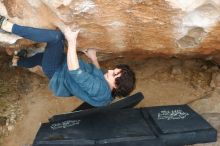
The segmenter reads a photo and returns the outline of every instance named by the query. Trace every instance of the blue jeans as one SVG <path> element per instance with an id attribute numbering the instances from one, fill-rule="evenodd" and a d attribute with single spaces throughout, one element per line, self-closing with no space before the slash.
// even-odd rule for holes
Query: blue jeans
<path id="1" fill-rule="evenodd" d="M 46 76 L 50 79 L 51 79 L 56 70 L 61 66 L 63 62 L 65 57 L 64 50 L 64 36 L 61 31 L 44 29 L 35 28 L 23 26 L 20 26 L 16 24 L 14 24 L 12 29 L 12 33 L 13 33 L 24 38 L 29 39 L 36 42 L 46 42 L 47 44 L 44 53 L 39 53 L 33 56 L 28 58 L 20 59 L 18 62 L 18 66 L 24 67 L 27 68 L 31 68 L 37 65 L 43 66 L 42 67 L 43 71 Z"/>

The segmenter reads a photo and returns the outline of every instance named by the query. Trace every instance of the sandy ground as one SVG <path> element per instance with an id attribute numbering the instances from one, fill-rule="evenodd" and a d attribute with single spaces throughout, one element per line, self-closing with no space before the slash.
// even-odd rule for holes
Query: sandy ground
<path id="1" fill-rule="evenodd" d="M 132 62 L 122 58 L 120 58 L 101 63 L 105 68 L 112 67 L 118 63 L 127 63 L 135 70 L 137 77 L 137 83 L 135 91 L 132 93 L 138 92 L 142 92 L 146 98 L 137 106 L 139 107 L 159 105 L 180 104 L 189 103 L 198 99 L 209 93 L 213 90 L 210 86 L 212 73 L 218 71 L 218 67 L 210 63 L 198 59 L 186 60 L 185 61 L 174 58 L 167 59 L 159 58 L 149 58 L 141 61 L 133 60 Z M 25 146 L 32 143 L 38 129 L 41 123 L 46 122 L 48 118 L 56 114 L 68 112 L 80 105 L 81 101 L 76 98 L 57 98 L 52 95 L 47 86 L 48 81 L 40 77 L 34 76 L 28 73 L 26 77 L 27 81 L 21 84 L 28 84 L 27 87 L 31 88 L 24 94 L 22 93 L 20 98 L 18 99 L 21 110 L 21 118 L 17 118 L 16 126 L 3 138 L 2 146 Z M 22 74 L 27 71 L 19 70 Z M 22 78 L 17 79 L 22 81 Z M 25 90 L 18 90 L 21 92 Z M 25 89 L 26 85 L 22 88 Z"/>
<path id="2" fill-rule="evenodd" d="M 5 138 L 3 146 L 23 146 L 32 143 L 34 138 L 41 123 L 46 122 L 48 118 L 56 114 L 62 113 L 64 112 L 68 112 L 72 110 L 78 105 L 79 105 L 81 101 L 80 101 L 75 98 L 64 99 L 60 99 L 56 98 L 49 93 L 48 90 L 43 89 L 39 89 L 25 96 L 21 103 L 24 116 L 22 120 L 18 121 L 14 130 Z"/>

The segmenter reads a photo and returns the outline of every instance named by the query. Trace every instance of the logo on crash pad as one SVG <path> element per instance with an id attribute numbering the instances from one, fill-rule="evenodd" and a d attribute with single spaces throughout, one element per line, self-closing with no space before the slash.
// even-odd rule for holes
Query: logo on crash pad
<path id="1" fill-rule="evenodd" d="M 60 123 L 56 123 L 51 125 L 51 127 L 50 125 L 51 129 L 55 130 L 63 128 L 63 129 L 75 126 L 75 125 L 79 125 L 80 124 L 80 120 L 66 120 L 68 121 L 64 121 Z"/>
<path id="2" fill-rule="evenodd" d="M 158 120 L 176 120 L 185 119 L 188 115 L 189 117 L 189 113 L 187 113 L 181 110 L 162 110 L 164 111 L 160 111 L 158 114 Z"/>

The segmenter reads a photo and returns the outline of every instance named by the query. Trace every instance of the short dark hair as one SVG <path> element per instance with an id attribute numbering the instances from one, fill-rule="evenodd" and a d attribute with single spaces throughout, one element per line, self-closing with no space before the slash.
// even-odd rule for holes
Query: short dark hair
<path id="1" fill-rule="evenodd" d="M 134 89 L 136 80 L 134 71 L 127 65 L 123 64 L 119 64 L 121 65 L 117 65 L 116 68 L 121 69 L 121 73 L 120 71 L 121 76 L 116 78 L 115 80 L 116 88 L 115 87 L 112 91 L 112 96 L 114 97 L 118 96 L 119 97 L 124 97 L 130 94 L 133 90 Z"/>

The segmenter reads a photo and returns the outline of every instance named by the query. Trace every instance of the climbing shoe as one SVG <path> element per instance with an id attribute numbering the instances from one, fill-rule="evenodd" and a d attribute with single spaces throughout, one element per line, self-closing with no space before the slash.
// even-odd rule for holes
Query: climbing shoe
<path id="1" fill-rule="evenodd" d="M 15 55 L 19 57 L 20 59 L 27 58 L 28 52 L 26 49 L 21 49 L 20 51 L 16 52 L 15 51 Z"/>
<path id="2" fill-rule="evenodd" d="M 4 21 L 6 18 L 5 17 L 0 15 L 0 28 L 2 28 L 2 25 Z"/>

